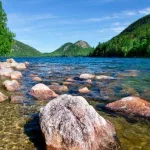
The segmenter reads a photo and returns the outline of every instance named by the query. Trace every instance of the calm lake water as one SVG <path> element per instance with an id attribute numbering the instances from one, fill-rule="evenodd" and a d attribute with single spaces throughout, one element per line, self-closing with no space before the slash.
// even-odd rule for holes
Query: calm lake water
<path id="1" fill-rule="evenodd" d="M 26 98 L 23 105 L 17 105 L 11 104 L 7 101 L 0 104 L 0 150 L 8 149 L 21 150 L 33 150 L 37 149 L 44 150 L 44 143 L 39 129 L 38 118 L 39 117 L 35 117 L 41 107 L 48 102 L 41 102 L 36 100 L 28 94 L 30 90 L 37 82 L 32 80 L 31 74 L 35 74 L 42 78 L 44 84 L 49 85 L 56 83 L 63 85 L 65 80 L 68 78 L 74 78 L 75 76 L 76 82 L 72 85 L 67 85 L 70 91 L 66 92 L 58 93 L 59 94 L 65 94 L 80 95 L 86 98 L 89 103 L 93 105 L 100 115 L 109 120 L 114 124 L 119 140 L 120 140 L 121 150 L 150 150 L 150 123 L 145 120 L 134 121 L 136 120 L 128 120 L 121 116 L 104 111 L 100 106 L 119 99 L 123 97 L 132 95 L 139 96 L 150 102 L 150 59 L 134 58 L 130 59 L 124 58 L 80 58 L 82 57 L 74 58 L 73 57 L 67 58 L 63 57 L 59 58 L 14 58 L 18 62 L 24 62 L 26 61 L 30 62 L 30 66 L 24 71 L 22 71 L 23 75 L 23 79 L 19 80 L 22 86 L 21 90 L 14 93 L 8 92 L 5 91 L 2 86 L 2 79 L 0 82 L 0 90 L 4 93 L 8 95 L 16 94 L 24 94 Z M 83 73 L 89 73 L 99 75 L 107 75 L 115 78 L 112 80 L 94 80 L 90 83 L 85 82 L 78 79 L 79 75 Z M 87 86 L 91 90 L 91 94 L 80 94 L 77 89 Z"/>

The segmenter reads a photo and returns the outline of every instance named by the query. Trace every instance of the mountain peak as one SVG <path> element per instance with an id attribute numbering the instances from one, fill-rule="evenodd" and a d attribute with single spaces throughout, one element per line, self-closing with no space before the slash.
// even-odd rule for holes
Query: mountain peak
<path id="1" fill-rule="evenodd" d="M 86 42 L 82 40 L 80 40 L 76 42 L 75 45 L 83 48 L 90 48 L 90 45 Z"/>

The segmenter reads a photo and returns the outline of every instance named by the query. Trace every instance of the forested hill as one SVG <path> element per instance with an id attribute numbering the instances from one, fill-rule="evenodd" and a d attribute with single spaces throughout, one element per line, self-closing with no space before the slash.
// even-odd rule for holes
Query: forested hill
<path id="1" fill-rule="evenodd" d="M 110 41 L 103 43 L 99 43 L 94 52 L 91 56 L 108 57 L 146 57 L 150 57 L 150 15 L 148 15 L 144 17 L 131 24 L 131 25 L 118 35 L 110 40 Z"/>
<path id="2" fill-rule="evenodd" d="M 46 53 L 42 55 L 44 56 L 56 56 L 54 57 L 59 56 L 89 56 L 91 52 L 92 53 L 93 53 L 93 49 L 87 42 L 83 41 L 79 40 L 81 41 L 77 41 L 76 43 L 66 43 L 59 48 L 53 52 L 51 53 Z"/>
<path id="3" fill-rule="evenodd" d="M 17 57 L 34 57 L 32 56 L 36 57 L 34 56 L 40 56 L 41 54 L 39 51 L 32 47 L 21 42 L 16 40 L 14 45 L 10 54 L 6 56 Z"/>

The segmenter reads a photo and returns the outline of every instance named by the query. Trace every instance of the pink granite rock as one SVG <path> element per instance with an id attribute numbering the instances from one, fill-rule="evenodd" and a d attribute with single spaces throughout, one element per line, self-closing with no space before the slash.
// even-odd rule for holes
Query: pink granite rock
<path id="1" fill-rule="evenodd" d="M 31 88 L 30 93 L 32 96 L 39 100 L 47 100 L 51 98 L 57 97 L 58 95 L 47 86 L 41 83 L 37 84 Z"/>
<path id="2" fill-rule="evenodd" d="M 115 140 L 116 133 L 113 125 L 107 120 L 106 120 L 98 114 L 92 106 L 88 104 L 86 100 L 82 97 L 78 96 L 64 95 L 62 95 L 51 101 L 44 107 L 40 110 L 40 123 L 41 129 L 45 138 L 47 149 L 48 150 L 107 150 L 116 149 L 117 145 L 116 138 Z"/>

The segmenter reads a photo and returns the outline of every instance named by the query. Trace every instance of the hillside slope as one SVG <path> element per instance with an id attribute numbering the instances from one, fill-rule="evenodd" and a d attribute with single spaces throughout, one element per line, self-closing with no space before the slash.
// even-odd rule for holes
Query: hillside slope
<path id="1" fill-rule="evenodd" d="M 13 57 L 27 57 L 40 56 L 41 54 L 39 51 L 32 47 L 21 42 L 16 40 L 15 44 L 12 49 L 12 52 L 8 55 L 6 56 Z"/>
<path id="2" fill-rule="evenodd" d="M 56 56 L 54 57 L 61 56 L 87 56 L 94 51 L 93 50 L 93 49 L 87 42 L 83 41 L 77 41 L 77 42 L 73 44 L 74 43 L 66 43 L 59 48 L 53 52 L 48 54 L 48 53 L 46 54 L 45 52 L 44 56 Z"/>
<path id="3" fill-rule="evenodd" d="M 97 46 L 92 55 L 92 56 L 109 57 L 113 56 L 122 57 L 150 57 L 150 15 L 148 15 L 140 19 L 133 23 L 122 32 L 120 34 L 113 38 L 109 41 L 101 44 L 100 42 L 98 46 Z"/>

